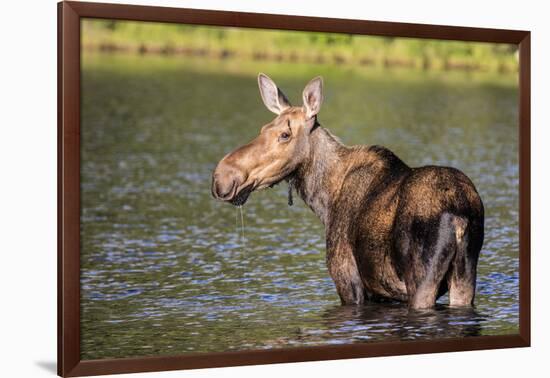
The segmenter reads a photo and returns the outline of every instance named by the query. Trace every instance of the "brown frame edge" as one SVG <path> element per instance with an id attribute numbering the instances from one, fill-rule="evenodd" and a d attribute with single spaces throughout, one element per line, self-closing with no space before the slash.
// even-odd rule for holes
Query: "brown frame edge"
<path id="1" fill-rule="evenodd" d="M 530 32 L 526 31 L 354 20 L 174 8 L 77 2 L 59 2 L 58 7 L 58 376 L 78 376 L 231 366 L 371 357 L 397 355 L 521 347 L 530 346 Z M 520 57 L 519 88 L 520 242 L 520 303 L 519 334 L 468 338 L 402 342 L 393 342 L 263 350 L 153 357 L 95 360 L 80 360 L 80 116 L 80 18 L 100 18 L 258 28 L 334 32 L 388 36 L 518 44 Z"/>
<path id="2" fill-rule="evenodd" d="M 58 375 L 67 376 L 80 362 L 80 200 L 80 33 L 80 17 L 68 3 L 58 3 L 58 10 Z"/>

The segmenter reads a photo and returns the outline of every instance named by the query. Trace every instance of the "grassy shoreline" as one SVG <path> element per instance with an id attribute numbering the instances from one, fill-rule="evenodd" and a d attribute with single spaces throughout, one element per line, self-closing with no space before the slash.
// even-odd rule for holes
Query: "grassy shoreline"
<path id="1" fill-rule="evenodd" d="M 338 34 L 214 27 L 102 20 L 83 20 L 82 25 L 82 46 L 85 51 L 94 51 L 141 54 L 197 56 L 215 59 L 237 59 L 258 61 L 287 62 L 367 66 L 374 66 L 387 68 L 398 67 L 415 68 L 427 70 L 446 70 L 479 71 L 505 73 L 517 72 L 518 66 L 516 47 L 512 45 L 398 38 Z"/>

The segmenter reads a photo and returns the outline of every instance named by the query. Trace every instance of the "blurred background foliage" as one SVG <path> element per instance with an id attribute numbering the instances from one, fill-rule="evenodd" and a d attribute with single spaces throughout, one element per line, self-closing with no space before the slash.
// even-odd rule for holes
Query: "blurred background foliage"
<path id="1" fill-rule="evenodd" d="M 333 63 L 341 65 L 348 64 L 364 66 L 397 67 L 406 67 L 430 70 L 463 70 L 467 71 L 516 72 L 518 67 L 517 50 L 516 45 L 403 38 L 383 37 L 328 33 L 268 30 L 158 23 L 94 19 L 82 21 L 82 44 L 84 49 L 111 52 L 122 52 L 138 54 L 194 55 L 222 59 L 230 59 L 234 58 L 256 60 L 313 63 Z"/>

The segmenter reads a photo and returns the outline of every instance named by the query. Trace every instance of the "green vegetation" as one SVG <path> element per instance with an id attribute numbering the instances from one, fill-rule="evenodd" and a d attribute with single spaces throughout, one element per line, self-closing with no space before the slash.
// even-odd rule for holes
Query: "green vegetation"
<path id="1" fill-rule="evenodd" d="M 516 72 L 518 64 L 515 45 L 381 37 L 326 33 L 247 29 L 241 28 L 197 26 L 189 25 L 89 19 L 82 22 L 82 43 L 85 50 L 93 50 L 148 54 L 183 54 L 225 59 L 238 58 L 246 60 L 284 61 L 291 62 L 345 64 L 388 67 L 404 67 L 443 70 L 475 70 L 497 72 Z"/>

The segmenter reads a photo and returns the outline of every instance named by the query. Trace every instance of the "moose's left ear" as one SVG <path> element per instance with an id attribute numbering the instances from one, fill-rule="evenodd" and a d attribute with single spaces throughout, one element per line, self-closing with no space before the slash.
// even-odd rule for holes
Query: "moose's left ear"
<path id="1" fill-rule="evenodd" d="M 306 113 L 306 117 L 309 119 L 317 114 L 320 110 L 321 105 L 323 101 L 323 95 L 322 91 L 323 87 L 323 82 L 322 77 L 318 76 L 310 81 L 306 86 L 303 92 L 303 103 Z"/>

